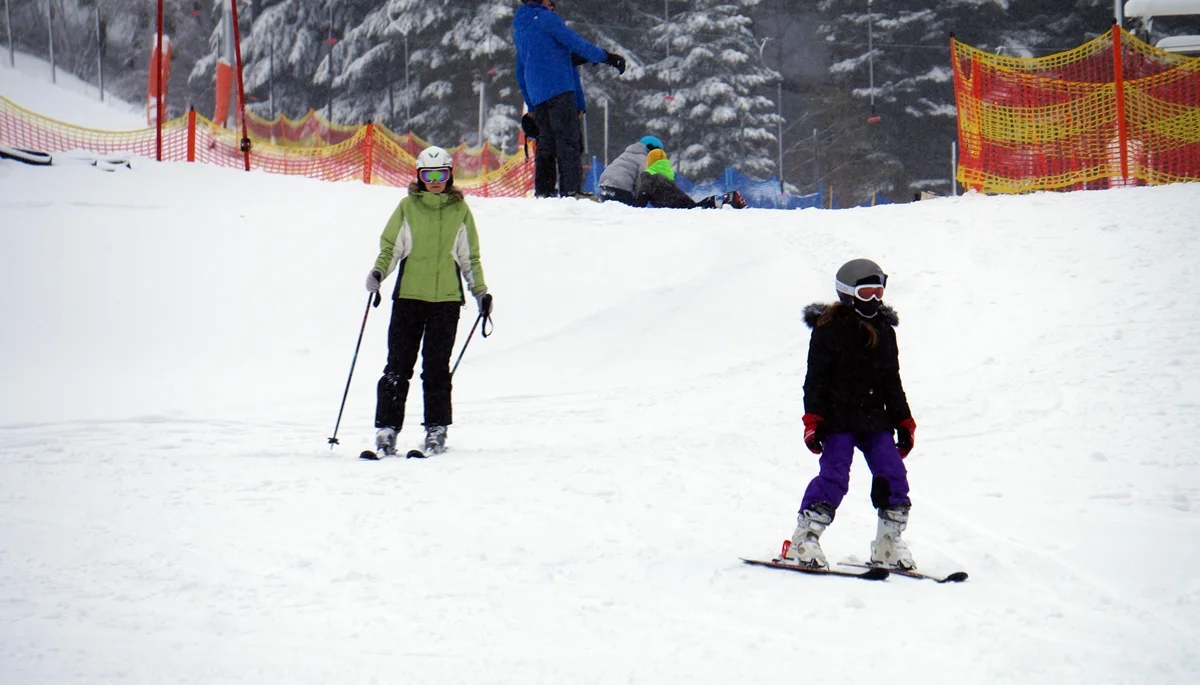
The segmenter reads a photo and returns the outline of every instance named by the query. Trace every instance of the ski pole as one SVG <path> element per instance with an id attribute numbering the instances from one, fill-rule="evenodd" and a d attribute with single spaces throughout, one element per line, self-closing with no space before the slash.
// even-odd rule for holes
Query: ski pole
<path id="1" fill-rule="evenodd" d="M 334 445 L 340 444 L 336 437 L 339 428 L 352 377 L 370 309 L 374 300 L 373 304 L 377 307 L 381 301 L 381 297 L 377 291 L 368 295 L 367 304 L 355 349 L 346 385 L 332 436 L 328 440 L 332 450 Z"/>
<path id="2" fill-rule="evenodd" d="M 490 314 L 485 314 L 482 310 L 476 320 L 466 340 L 450 373 L 451 378 L 452 378 L 461 361 L 466 349 L 480 322 L 484 321 L 484 329 L 481 335 L 486 338 L 490 335 L 488 328 L 490 321 Z M 490 312 L 491 299 L 491 295 L 489 294 L 484 296 L 484 310 Z"/>

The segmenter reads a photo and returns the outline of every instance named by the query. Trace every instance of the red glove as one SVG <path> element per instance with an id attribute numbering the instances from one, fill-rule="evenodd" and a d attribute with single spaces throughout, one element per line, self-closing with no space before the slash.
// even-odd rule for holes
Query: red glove
<path id="1" fill-rule="evenodd" d="M 902 459 L 908 456 L 915 444 L 915 437 L 916 425 L 914 420 L 910 417 L 900 422 L 896 429 L 897 436 L 896 445 Z"/>
<path id="2" fill-rule="evenodd" d="M 814 454 L 821 454 L 823 450 L 823 441 L 825 437 L 824 431 L 820 425 L 823 420 L 821 416 L 807 412 L 802 418 L 805 429 L 804 434 L 804 441 L 807 448 Z"/>

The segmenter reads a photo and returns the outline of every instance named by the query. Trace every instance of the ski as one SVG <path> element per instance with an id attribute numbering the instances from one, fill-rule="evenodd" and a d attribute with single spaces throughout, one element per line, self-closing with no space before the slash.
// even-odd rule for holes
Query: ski
<path id="1" fill-rule="evenodd" d="M 381 456 L 374 451 L 368 450 L 364 450 L 359 456 L 360 459 L 369 460 L 380 460 Z"/>
<path id="2" fill-rule="evenodd" d="M 961 582 L 967 580 L 968 576 L 967 572 L 963 571 L 958 571 L 944 576 L 940 576 L 929 574 L 914 570 L 886 567 L 876 565 L 845 562 L 839 562 L 839 565 L 858 568 L 869 569 L 880 569 L 888 571 L 893 574 L 918 579 L 925 579 L 932 580 L 938 583 Z"/>
<path id="3" fill-rule="evenodd" d="M 412 449 L 407 452 L 406 457 L 408 459 L 417 458 L 422 459 L 427 458 L 427 455 L 419 449 Z"/>
<path id="4" fill-rule="evenodd" d="M 775 559 L 771 561 L 741 558 L 745 564 L 763 566 L 816 575 L 828 575 L 869 580 L 884 580 L 889 577 L 889 569 L 873 567 L 861 572 L 839 570 L 832 568 L 822 568 L 805 566 L 779 559 Z"/>

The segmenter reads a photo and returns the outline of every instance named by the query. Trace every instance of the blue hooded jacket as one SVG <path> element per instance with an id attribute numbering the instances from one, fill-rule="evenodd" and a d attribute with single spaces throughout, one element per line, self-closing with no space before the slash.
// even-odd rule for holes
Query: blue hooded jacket
<path id="1" fill-rule="evenodd" d="M 571 60 L 571 55 L 575 54 L 595 63 L 606 62 L 607 53 L 584 39 L 568 27 L 556 13 L 539 4 L 525 2 L 515 13 L 513 23 L 516 58 L 516 77 L 525 104 L 530 109 L 564 92 L 575 92 L 577 108 L 583 109 L 582 89 L 579 85 L 578 73 Z"/>

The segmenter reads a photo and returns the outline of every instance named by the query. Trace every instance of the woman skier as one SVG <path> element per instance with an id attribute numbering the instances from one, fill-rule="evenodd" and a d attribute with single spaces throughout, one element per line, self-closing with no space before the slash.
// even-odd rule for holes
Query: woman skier
<path id="1" fill-rule="evenodd" d="M 832 304 L 812 304 L 804 309 L 804 321 L 812 329 L 804 390 L 804 441 L 809 450 L 820 456 L 820 471 L 807 487 L 786 558 L 799 564 L 822 568 L 829 566 L 818 541 L 848 490 L 850 469 L 855 447 L 862 451 L 873 478 L 871 500 L 878 513 L 877 538 L 871 543 L 871 564 L 914 570 L 916 566 L 901 533 L 906 527 L 910 505 L 908 480 L 903 460 L 913 448 L 915 428 L 899 373 L 898 348 L 894 327 L 899 324 L 897 314 L 882 302 L 888 277 L 874 261 L 855 258 L 836 271 L 835 286 L 840 301 Z"/>
<path id="2" fill-rule="evenodd" d="M 388 360 L 377 386 L 376 447 L 380 457 L 395 455 L 396 437 L 404 422 L 407 393 L 419 350 L 423 350 L 421 375 L 424 397 L 425 454 L 439 454 L 444 451 L 447 428 L 452 422 L 450 361 L 461 308 L 465 302 L 462 279 L 477 302 L 481 316 L 490 314 L 491 304 L 480 260 L 479 241 L 473 216 L 462 193 L 453 183 L 453 159 L 446 150 L 432 145 L 421 152 L 416 160 L 416 177 L 390 218 L 380 238 L 380 252 L 366 279 L 366 289 L 377 293 L 383 280 L 394 271 L 398 273 L 388 334 Z"/>

